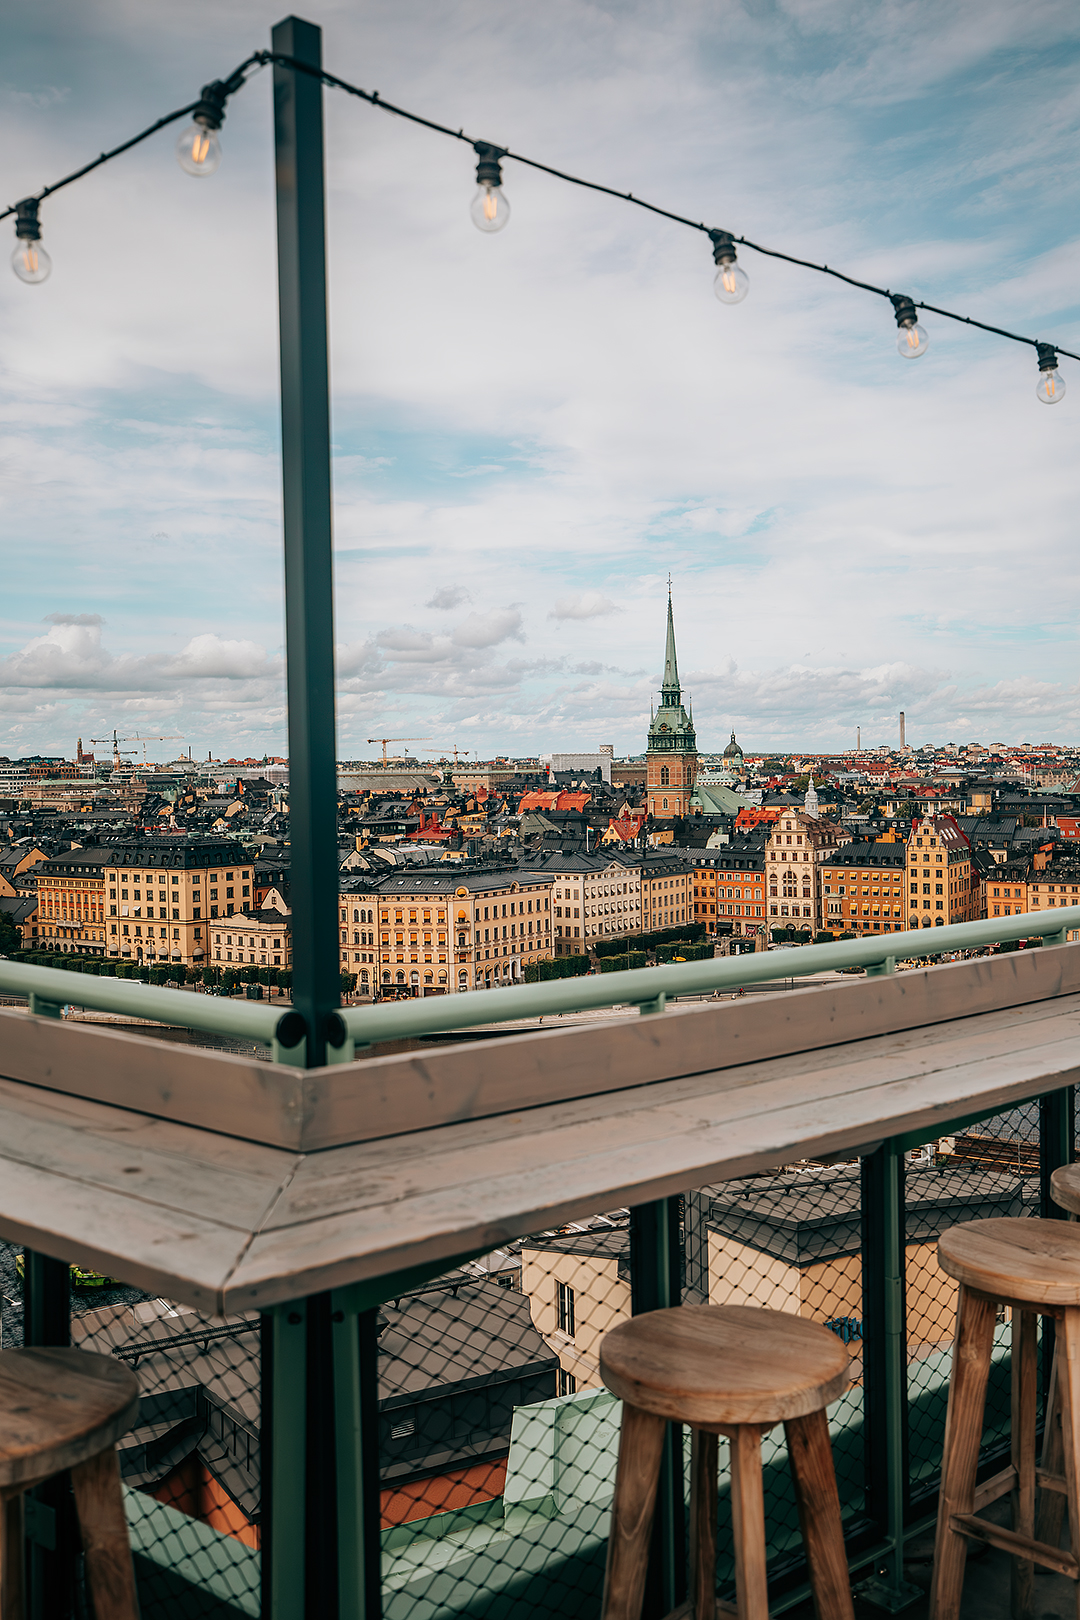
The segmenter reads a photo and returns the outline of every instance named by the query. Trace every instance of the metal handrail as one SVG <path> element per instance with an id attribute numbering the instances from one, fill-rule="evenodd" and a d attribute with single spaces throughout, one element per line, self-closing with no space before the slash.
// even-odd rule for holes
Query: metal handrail
<path id="1" fill-rule="evenodd" d="M 525 1018 L 624 1005 L 638 1006 L 644 1012 L 661 1011 L 667 998 L 717 990 L 737 989 L 748 984 L 861 966 L 887 973 L 898 959 L 973 948 L 1026 937 L 1040 937 L 1064 944 L 1067 930 L 1080 928 L 1080 906 L 946 926 L 729 958 L 719 958 L 511 987 L 494 992 L 483 990 L 343 1010 L 342 1017 L 349 1034 L 357 1045 Z"/>
<path id="2" fill-rule="evenodd" d="M 497 991 L 479 990 L 343 1010 L 340 1015 L 350 1040 L 359 1045 L 529 1018 L 629 1005 L 647 1012 L 661 1012 L 667 999 L 858 966 L 888 973 L 898 959 L 929 956 L 1029 937 L 1065 943 L 1067 930 L 1080 929 L 1080 905 L 941 927 L 765 952 L 515 986 Z M 185 991 L 17 963 L 0 958 L 0 989 L 28 996 L 33 1003 L 67 1004 L 274 1044 L 282 1018 L 292 1016 L 292 1009 L 221 999 Z"/>
<path id="3" fill-rule="evenodd" d="M 139 981 L 114 979 L 0 959 L 0 989 L 31 997 L 31 1011 L 36 1011 L 35 1002 L 53 1007 L 71 1004 L 98 1011 L 143 1018 L 164 1024 L 251 1039 L 269 1045 L 273 1043 L 281 1018 L 292 1011 L 291 1007 L 274 1007 L 241 1001 L 234 1002 L 190 991 L 145 985 Z"/>

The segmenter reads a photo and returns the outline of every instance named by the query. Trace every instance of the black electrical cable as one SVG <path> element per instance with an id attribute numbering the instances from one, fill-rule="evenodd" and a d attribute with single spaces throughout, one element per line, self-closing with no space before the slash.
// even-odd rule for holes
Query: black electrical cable
<path id="1" fill-rule="evenodd" d="M 200 105 L 201 97 L 154 122 L 139 133 L 112 149 L 102 153 L 89 163 L 50 186 L 45 187 L 26 200 L 41 201 L 137 145 L 163 128 L 194 111 Z M 231 95 L 248 81 L 245 75 L 248 67 L 264 67 L 266 53 L 255 53 L 244 62 L 223 82 Z M 8 217 L 17 211 L 17 204 L 0 211 L 0 220 Z"/>
<path id="2" fill-rule="evenodd" d="M 224 82 L 230 95 L 244 86 L 248 68 L 278 64 L 319 79 L 326 86 L 343 91 L 393 115 L 462 142 L 475 149 L 479 143 L 464 132 L 409 111 L 383 99 L 378 91 L 370 92 L 331 73 L 281 53 L 257 51 L 244 61 Z M 574 185 L 627 202 L 656 215 L 708 235 L 711 229 L 703 223 L 660 207 L 632 194 L 585 179 L 502 147 L 494 147 L 500 158 L 517 162 Z M 745 237 L 732 235 L 732 241 L 757 253 L 826 275 L 856 288 L 892 300 L 892 291 L 847 275 L 835 268 L 764 246 Z M 136 145 L 169 124 L 193 111 L 200 104 L 197 100 L 155 122 L 142 132 L 35 195 L 38 202 Z M 1031 338 L 919 300 L 912 300 L 914 307 L 1031 347 L 1052 349 L 1055 353 L 1080 360 L 1080 355 L 1054 344 Z M 17 204 L 0 212 L 0 220 L 16 212 Z"/>

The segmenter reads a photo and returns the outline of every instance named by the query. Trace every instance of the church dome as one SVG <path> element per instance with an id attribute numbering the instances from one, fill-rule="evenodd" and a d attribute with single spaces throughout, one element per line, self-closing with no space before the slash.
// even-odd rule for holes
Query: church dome
<path id="1" fill-rule="evenodd" d="M 743 756 L 743 751 L 737 742 L 734 731 L 731 734 L 731 739 L 729 743 L 723 751 L 723 758 L 731 760 L 737 759 L 742 760 Z"/>

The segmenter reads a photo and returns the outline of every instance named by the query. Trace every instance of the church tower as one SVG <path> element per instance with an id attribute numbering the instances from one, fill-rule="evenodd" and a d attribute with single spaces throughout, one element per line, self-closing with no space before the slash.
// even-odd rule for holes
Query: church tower
<path id="1" fill-rule="evenodd" d="M 670 584 L 669 578 L 665 663 L 660 706 L 654 715 L 649 729 L 646 758 L 647 766 L 647 806 L 649 814 L 662 820 L 688 815 L 691 796 L 694 790 L 697 766 L 696 738 L 692 718 L 683 707 L 677 666 Z"/>

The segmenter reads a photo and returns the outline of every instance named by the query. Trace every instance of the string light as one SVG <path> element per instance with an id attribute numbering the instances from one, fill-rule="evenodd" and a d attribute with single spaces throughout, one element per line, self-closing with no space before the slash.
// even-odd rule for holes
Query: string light
<path id="1" fill-rule="evenodd" d="M 905 295 L 889 295 L 894 308 L 898 330 L 897 337 L 897 350 L 904 359 L 916 358 L 926 353 L 929 341 L 926 331 L 916 321 L 916 307 L 911 298 Z"/>
<path id="2" fill-rule="evenodd" d="M 190 113 L 193 121 L 177 142 L 178 158 L 188 174 L 212 174 L 221 161 L 219 135 L 226 99 L 248 82 L 249 70 L 272 64 L 286 66 L 396 116 L 472 146 L 477 158 L 477 190 L 469 210 L 475 225 L 488 235 L 505 228 L 511 209 L 502 189 L 502 160 L 517 162 L 576 186 L 630 203 L 653 214 L 707 235 L 712 243 L 715 266 L 714 291 L 722 303 L 741 303 L 749 289 L 749 279 L 737 260 L 737 246 L 832 278 L 892 302 L 898 328 L 897 349 L 904 358 L 916 358 L 925 353 L 930 338 L 916 318 L 920 309 L 1036 349 L 1040 374 L 1037 396 L 1044 403 L 1056 403 L 1066 391 L 1058 369 L 1058 354 L 1080 360 L 1076 353 L 859 280 L 829 266 L 774 249 L 683 216 L 638 197 L 561 170 L 415 114 L 311 64 L 278 52 L 254 52 L 228 78 L 205 85 L 198 101 L 161 118 L 142 132 L 32 197 L 0 212 L 0 219 L 16 214 L 17 247 L 11 263 L 22 280 L 36 283 L 47 278 L 52 263 L 41 245 L 37 206 L 46 197 L 127 150 L 166 125 Z"/>
<path id="3" fill-rule="evenodd" d="M 478 159 L 476 175 L 478 189 L 471 202 L 470 213 L 473 222 L 480 231 L 490 234 L 502 230 L 510 220 L 510 205 L 502 189 L 502 178 L 500 160 L 503 155 L 503 150 L 485 142 L 476 142 L 473 147 Z"/>
<path id="4" fill-rule="evenodd" d="M 1058 356 L 1054 346 L 1044 343 L 1037 343 L 1037 355 L 1040 378 L 1036 393 L 1040 401 L 1049 404 L 1057 403 L 1065 393 L 1065 384 L 1058 371 Z"/>
<path id="5" fill-rule="evenodd" d="M 738 265 L 734 239 L 729 231 L 710 230 L 708 234 L 713 244 L 713 258 L 718 268 L 714 280 L 714 291 L 717 298 L 725 304 L 737 304 L 745 298 L 749 290 L 749 278 L 744 270 Z"/>
<path id="6" fill-rule="evenodd" d="M 29 197 L 16 205 L 16 245 L 11 258 L 12 268 L 20 280 L 28 284 L 40 284 L 48 278 L 52 268 L 51 258 L 40 242 L 39 201 Z"/>
<path id="7" fill-rule="evenodd" d="M 176 154 L 181 167 L 188 174 L 197 177 L 213 174 L 220 165 L 222 154 L 218 132 L 225 117 L 224 106 L 230 90 L 223 81 L 214 81 L 202 88 L 199 102 L 193 110 L 193 123 L 181 133 L 176 144 Z"/>

